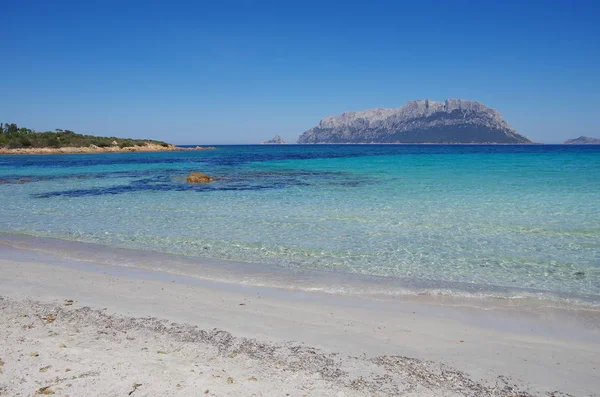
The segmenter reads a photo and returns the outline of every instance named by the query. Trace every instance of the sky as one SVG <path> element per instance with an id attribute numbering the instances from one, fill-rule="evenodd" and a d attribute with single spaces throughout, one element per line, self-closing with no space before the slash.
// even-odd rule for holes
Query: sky
<path id="1" fill-rule="evenodd" d="M 321 118 L 351 110 L 400 106 L 409 100 L 458 98 L 476 100 L 500 111 L 510 125 L 536 142 L 556 143 L 582 135 L 600 137 L 600 109 L 597 96 L 600 89 L 600 2 L 596 1 L 361 1 L 188 1 L 57 1 L 0 0 L 1 29 L 0 36 L 0 121 L 11 122 L 40 131 L 60 128 L 88 134 L 161 139 L 177 144 L 215 144 L 256 143 L 278 134 L 293 143 L 302 132 L 315 126 Z"/>

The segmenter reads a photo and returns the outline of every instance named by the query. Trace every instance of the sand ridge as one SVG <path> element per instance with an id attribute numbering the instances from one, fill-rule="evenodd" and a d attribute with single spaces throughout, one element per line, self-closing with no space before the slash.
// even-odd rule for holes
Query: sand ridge
<path id="1" fill-rule="evenodd" d="M 46 304 L 30 300 L 0 298 L 2 346 L 0 356 L 3 362 L 0 393 L 4 395 L 130 395 L 141 396 L 164 395 L 184 396 L 192 395 L 227 396 L 251 395 L 256 396 L 286 395 L 291 396 L 387 396 L 391 395 L 414 396 L 532 396 L 503 377 L 498 377 L 492 385 L 473 381 L 467 374 L 442 364 L 400 356 L 356 357 L 324 352 L 300 343 L 271 344 L 252 339 L 234 336 L 225 331 L 175 323 L 153 317 L 135 318 L 108 314 L 103 310 L 81 307 L 71 300 Z"/>

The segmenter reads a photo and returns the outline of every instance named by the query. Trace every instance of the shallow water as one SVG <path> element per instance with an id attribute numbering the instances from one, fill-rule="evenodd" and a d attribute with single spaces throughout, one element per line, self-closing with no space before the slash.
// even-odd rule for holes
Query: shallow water
<path id="1" fill-rule="evenodd" d="M 0 231 L 214 259 L 236 261 L 277 268 L 383 277 L 387 289 L 396 284 L 409 285 L 414 292 L 442 290 L 446 293 L 487 292 L 508 297 L 522 296 L 524 291 L 559 297 L 578 297 L 589 302 L 600 302 L 600 147 L 584 146 L 352 145 L 226 146 L 213 151 L 167 153 L 35 156 L 0 156 L 0 197 Z M 184 181 L 187 173 L 198 169 L 219 179 L 206 185 L 189 185 Z"/>

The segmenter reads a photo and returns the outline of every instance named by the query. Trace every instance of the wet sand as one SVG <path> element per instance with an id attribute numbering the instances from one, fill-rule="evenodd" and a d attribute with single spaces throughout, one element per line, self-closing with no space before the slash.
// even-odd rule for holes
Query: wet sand
<path id="1" fill-rule="evenodd" d="M 461 396 L 596 395 L 600 389 L 600 333 L 596 311 L 513 307 L 506 305 L 409 298 L 384 300 L 218 282 L 131 267 L 112 266 L 77 260 L 61 261 L 49 254 L 0 244 L 0 361 L 0 393 L 7 395 L 29 395 L 51 393 L 58 395 L 122 395 L 145 396 L 161 395 L 272 396 L 367 396 L 371 395 L 436 396 Z"/>

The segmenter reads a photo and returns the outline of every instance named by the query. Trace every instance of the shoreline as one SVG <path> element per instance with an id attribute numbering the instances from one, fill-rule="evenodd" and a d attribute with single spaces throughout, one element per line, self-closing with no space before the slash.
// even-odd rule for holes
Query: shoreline
<path id="1" fill-rule="evenodd" d="M 600 297 L 594 296 L 569 294 L 540 290 L 461 283 L 443 283 L 427 280 L 398 278 L 356 273 L 335 272 L 315 269 L 297 269 L 266 263 L 254 263 L 194 256 L 145 249 L 105 245 L 100 243 L 7 232 L 0 232 L 0 249 L 5 248 L 5 254 L 12 249 L 27 250 L 8 254 L 15 258 L 24 252 L 29 252 L 27 257 L 37 261 L 43 256 L 53 263 L 67 263 L 88 262 L 100 265 L 134 268 L 167 273 L 176 276 L 253 287 L 277 287 L 306 292 L 382 300 L 399 299 L 444 305 L 448 303 L 452 305 L 521 308 L 532 311 L 548 308 L 567 311 L 574 310 L 600 314 Z"/>
<path id="2" fill-rule="evenodd" d="M 199 146 L 193 147 L 180 147 L 173 145 L 164 146 L 156 144 L 148 143 L 143 146 L 118 147 L 120 146 L 99 147 L 94 145 L 86 147 L 37 148 L 17 148 L 13 149 L 5 148 L 0 148 L 0 155 L 41 155 L 64 154 L 91 154 L 114 153 L 156 152 L 192 151 L 215 150 L 215 147 L 203 147 Z"/>
<path id="3" fill-rule="evenodd" d="M 98 372 L 87 385 L 81 383 L 81 395 L 109 392 L 110 379 L 123 370 L 109 370 L 125 364 L 136 379 L 121 376 L 118 384 L 122 391 L 134 382 L 145 384 L 147 389 L 139 388 L 140 395 L 190 395 L 199 391 L 188 388 L 199 378 L 190 371 L 193 362 L 205 365 L 202 387 L 218 395 L 240 395 L 248 384 L 261 386 L 262 395 L 281 395 L 282 387 L 291 395 L 336 395 L 340 390 L 348 395 L 483 396 L 534 395 L 595 395 L 600 384 L 600 319 L 597 313 L 549 309 L 528 311 L 520 307 L 485 305 L 466 305 L 461 301 L 415 300 L 402 298 L 388 300 L 211 281 L 135 267 L 136 263 L 106 264 L 54 257 L 46 253 L 0 245 L 0 290 L 3 327 L 12 327 L 11 340 L 0 351 L 4 371 L 20 357 L 23 365 L 62 367 L 75 364 L 76 359 L 57 359 L 53 351 L 61 343 L 99 353 L 92 362 L 83 360 L 79 372 Z M 145 372 L 171 358 L 186 368 L 168 374 Z M 29 356 L 30 350 L 42 353 L 48 348 L 43 366 Z M 141 338 L 155 344 L 149 356 L 136 341 Z M 282 359 L 262 355 L 257 352 L 284 351 Z M 56 322 L 50 327 L 40 319 L 56 313 Z M 108 348 L 120 352 L 118 359 L 98 351 Z M 11 383 L 8 390 L 25 392 L 24 386 Z M 345 375 L 329 379 L 324 373 L 337 373 L 338 368 Z M 80 333 L 65 332 L 66 328 L 86 328 Z M 248 373 L 248 368 L 259 368 L 260 375 Z M 64 300 L 75 300 L 73 306 L 63 307 Z M 223 351 L 213 344 L 228 341 Z M 49 331 L 61 334 L 63 339 L 48 336 Z M 205 335 L 221 335 L 207 343 Z M 452 374 L 451 379 L 439 378 L 440 373 Z M 30 323 L 36 325 L 32 330 L 20 327 Z M 26 367 L 37 376 L 38 367 Z M 20 345 L 23 338 L 34 345 Z M 228 375 L 217 378 L 222 368 Z M 420 370 L 424 376 L 411 379 Z M 236 380 L 231 384 L 225 381 L 229 376 Z M 57 350 L 65 355 L 72 350 Z M 0 378 L 0 387 L 7 383 Z M 31 380 L 25 385 L 31 389 Z"/>

